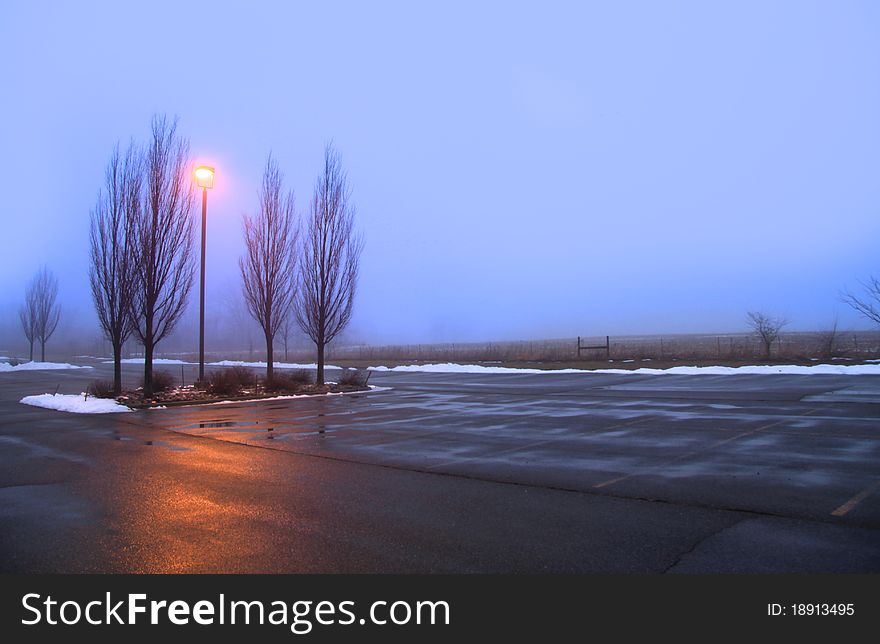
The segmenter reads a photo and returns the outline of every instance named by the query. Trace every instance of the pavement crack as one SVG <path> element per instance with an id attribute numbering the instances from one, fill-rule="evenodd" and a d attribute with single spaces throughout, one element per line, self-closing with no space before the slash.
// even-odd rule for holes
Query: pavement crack
<path id="1" fill-rule="evenodd" d="M 693 553 L 704 543 L 710 539 L 730 529 L 743 522 L 746 519 L 741 519 L 711 532 L 698 539 L 686 550 L 681 552 L 672 563 L 662 570 L 659 574 L 667 574 L 680 564 L 684 558 Z"/>

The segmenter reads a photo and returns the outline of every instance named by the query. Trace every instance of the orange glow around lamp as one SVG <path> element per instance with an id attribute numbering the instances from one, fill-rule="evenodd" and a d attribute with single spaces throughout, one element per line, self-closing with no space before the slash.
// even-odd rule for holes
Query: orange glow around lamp
<path id="1" fill-rule="evenodd" d="M 213 167 L 207 166 L 199 166 L 194 170 L 197 186 L 203 189 L 202 200 L 201 252 L 200 291 L 200 312 L 199 335 L 199 380 L 204 382 L 204 330 L 205 308 L 205 269 L 206 247 L 206 223 L 207 189 L 213 188 L 215 171 Z"/>

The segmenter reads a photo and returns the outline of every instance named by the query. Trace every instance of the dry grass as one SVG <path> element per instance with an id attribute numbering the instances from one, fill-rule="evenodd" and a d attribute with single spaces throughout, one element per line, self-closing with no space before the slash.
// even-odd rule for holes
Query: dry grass
<path id="1" fill-rule="evenodd" d="M 582 345 L 603 345 L 602 349 L 582 350 L 578 357 L 576 338 L 550 340 L 477 343 L 331 347 L 327 362 L 349 366 L 367 366 L 371 364 L 447 362 L 467 362 L 508 364 L 549 363 L 569 366 L 573 363 L 607 363 L 609 359 L 619 362 L 626 360 L 670 363 L 684 361 L 720 364 L 763 361 L 763 348 L 759 339 L 752 333 L 711 335 L 705 334 L 650 336 L 611 336 L 610 341 L 610 355 L 605 355 L 605 337 L 581 337 Z M 880 331 L 838 332 L 784 332 L 773 346 L 771 357 L 774 361 L 797 362 L 838 359 L 862 360 L 880 357 Z M 310 354 L 304 354 L 299 360 L 311 359 Z"/>

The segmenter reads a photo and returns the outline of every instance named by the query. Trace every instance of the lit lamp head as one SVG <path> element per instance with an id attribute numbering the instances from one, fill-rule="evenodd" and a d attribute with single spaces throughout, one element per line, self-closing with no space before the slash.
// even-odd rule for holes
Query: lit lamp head
<path id="1" fill-rule="evenodd" d="M 195 175 L 198 187 L 209 189 L 213 188 L 214 178 L 215 171 L 213 167 L 205 166 L 200 166 L 195 169 Z"/>

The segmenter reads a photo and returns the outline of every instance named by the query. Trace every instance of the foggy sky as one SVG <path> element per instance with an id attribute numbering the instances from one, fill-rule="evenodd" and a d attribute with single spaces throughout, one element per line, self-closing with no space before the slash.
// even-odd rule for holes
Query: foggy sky
<path id="1" fill-rule="evenodd" d="M 67 328 L 96 328 L 87 289 L 88 218 L 115 142 L 146 139 L 152 114 L 178 115 L 195 160 L 217 166 L 216 188 L 209 193 L 208 317 L 228 316 L 239 289 L 237 259 L 242 250 L 241 215 L 256 208 L 260 175 L 271 150 L 305 212 L 326 142 L 333 140 L 348 171 L 365 242 L 359 291 L 350 338 L 375 342 L 463 341 L 637 333 L 741 331 L 747 309 L 788 316 L 792 329 L 816 329 L 839 317 L 841 327 L 871 328 L 840 301 L 840 292 L 879 270 L 876 251 L 880 225 L 880 4 L 874 2 L 760 2 L 436 3 L 183 3 L 49 3 L 5 1 L 0 16 L 0 185 L 3 234 L 0 329 L 11 334 L 26 282 L 44 262 L 59 276 Z"/>

